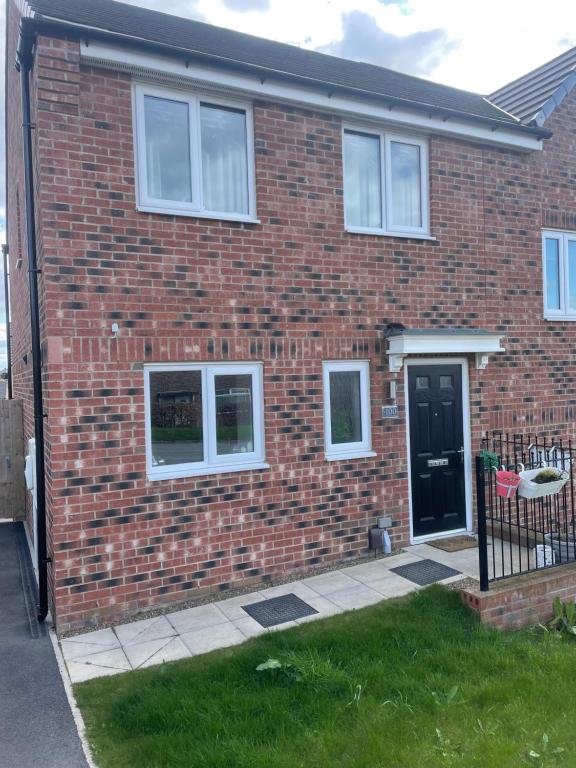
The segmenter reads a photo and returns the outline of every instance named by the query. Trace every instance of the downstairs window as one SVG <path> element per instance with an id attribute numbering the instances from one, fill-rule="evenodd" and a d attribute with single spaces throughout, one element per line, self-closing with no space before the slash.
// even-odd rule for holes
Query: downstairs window
<path id="1" fill-rule="evenodd" d="M 147 474 L 152 479 L 172 478 L 264 467 L 263 401 L 262 390 L 262 365 L 220 365 L 176 364 L 172 365 L 151 365 L 145 367 Z"/>

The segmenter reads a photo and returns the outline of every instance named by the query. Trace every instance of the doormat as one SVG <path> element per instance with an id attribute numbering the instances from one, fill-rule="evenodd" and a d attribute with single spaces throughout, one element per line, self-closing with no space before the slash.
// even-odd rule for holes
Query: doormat
<path id="1" fill-rule="evenodd" d="M 478 540 L 472 536 L 466 535 L 460 535 L 462 536 L 457 536 L 434 540 L 426 542 L 431 546 L 447 552 L 454 552 L 470 548 L 474 548 L 478 547 Z"/>
<path id="2" fill-rule="evenodd" d="M 425 559 L 417 562 L 392 568 L 389 570 L 421 586 L 431 584 L 461 573 L 461 572 L 430 559 Z"/>
<path id="3" fill-rule="evenodd" d="M 246 612 L 262 626 L 266 628 L 274 626 L 318 613 L 318 611 L 294 594 L 285 595 L 244 606 L 241 607 Z"/>

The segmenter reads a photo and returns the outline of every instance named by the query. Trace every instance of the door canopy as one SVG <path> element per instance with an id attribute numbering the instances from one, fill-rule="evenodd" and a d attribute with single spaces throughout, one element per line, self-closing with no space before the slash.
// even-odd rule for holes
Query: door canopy
<path id="1" fill-rule="evenodd" d="M 501 344 L 502 335 L 479 329 L 452 329 L 412 330 L 393 325 L 386 334 L 388 341 L 389 371 L 398 372 L 402 370 L 405 358 L 410 355 L 463 354 L 474 353 L 476 360 L 476 368 L 485 369 L 488 363 L 490 353 L 496 353 L 505 351 Z"/>

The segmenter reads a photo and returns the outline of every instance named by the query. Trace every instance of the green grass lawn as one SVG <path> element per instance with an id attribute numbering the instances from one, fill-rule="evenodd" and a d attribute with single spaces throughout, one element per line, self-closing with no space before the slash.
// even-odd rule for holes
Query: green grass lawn
<path id="1" fill-rule="evenodd" d="M 457 593 L 434 587 L 407 597 L 255 639 L 242 646 L 154 668 L 76 685 L 75 690 L 101 768 L 425 768 L 431 766 L 489 767 L 576 766 L 576 644 L 537 631 L 502 633 L 483 628 L 461 603 Z M 271 657 L 293 665 L 284 670 L 256 671 L 256 667 Z"/>

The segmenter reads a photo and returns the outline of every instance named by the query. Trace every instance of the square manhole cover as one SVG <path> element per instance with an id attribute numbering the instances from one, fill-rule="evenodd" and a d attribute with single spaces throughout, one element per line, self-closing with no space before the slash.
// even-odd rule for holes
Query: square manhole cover
<path id="1" fill-rule="evenodd" d="M 430 559 L 426 559 L 389 569 L 393 572 L 417 584 L 422 586 L 437 582 L 450 577 L 460 574 L 461 572 Z"/>
<path id="2" fill-rule="evenodd" d="M 290 594 L 284 595 L 241 607 L 245 611 L 263 627 L 270 627 L 318 613 L 318 611 L 294 594 Z"/>

